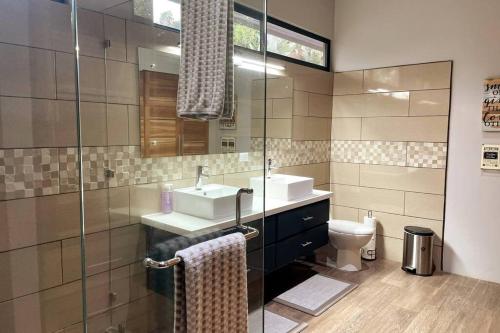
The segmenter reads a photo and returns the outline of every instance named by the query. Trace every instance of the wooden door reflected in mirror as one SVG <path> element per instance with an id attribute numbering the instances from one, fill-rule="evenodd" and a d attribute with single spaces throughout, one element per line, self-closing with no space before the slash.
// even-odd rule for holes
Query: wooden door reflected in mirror
<path id="1" fill-rule="evenodd" d="M 140 102 L 141 124 L 141 153 L 143 157 L 160 157 L 209 154 L 209 122 L 200 120 L 188 120 L 177 117 L 176 106 L 177 101 L 178 75 L 153 71 L 141 70 L 140 75 Z"/>

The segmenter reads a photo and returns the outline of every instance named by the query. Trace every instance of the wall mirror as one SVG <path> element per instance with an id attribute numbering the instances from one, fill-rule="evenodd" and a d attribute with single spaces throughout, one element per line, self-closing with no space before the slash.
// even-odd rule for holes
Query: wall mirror
<path id="1" fill-rule="evenodd" d="M 252 98 L 251 94 L 253 81 L 263 75 L 256 72 L 235 69 L 234 89 L 235 107 L 233 119 L 227 120 L 190 120 L 177 117 L 176 106 L 180 57 L 180 48 L 173 46 L 167 46 L 162 51 L 138 47 L 139 69 L 140 123 L 141 139 L 141 151 L 143 157 L 159 157 L 247 152 L 251 151 Z"/>

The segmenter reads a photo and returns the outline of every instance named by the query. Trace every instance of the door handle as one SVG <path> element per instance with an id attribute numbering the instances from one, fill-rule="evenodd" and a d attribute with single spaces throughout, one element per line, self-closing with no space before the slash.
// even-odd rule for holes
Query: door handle
<path id="1" fill-rule="evenodd" d="M 307 222 L 314 219 L 314 216 L 307 216 L 309 217 L 304 217 L 302 218 L 303 222 Z"/>
<path id="2" fill-rule="evenodd" d="M 312 244 L 313 243 L 309 241 L 305 243 L 302 243 L 301 245 L 302 247 L 306 247 Z"/>

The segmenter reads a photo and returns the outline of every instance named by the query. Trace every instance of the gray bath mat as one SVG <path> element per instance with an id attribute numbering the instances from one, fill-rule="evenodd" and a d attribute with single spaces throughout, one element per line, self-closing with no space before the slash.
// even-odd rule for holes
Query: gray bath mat
<path id="1" fill-rule="evenodd" d="M 265 309 L 264 314 L 264 333 L 297 333 L 303 331 L 307 327 L 307 323 L 298 323 L 294 321 L 269 311 Z"/>
<path id="2" fill-rule="evenodd" d="M 318 316 L 325 311 L 331 306 L 341 299 L 351 291 L 357 287 L 357 285 L 337 280 L 323 275 L 317 274 L 275 298 L 274 301 L 288 306 L 312 315 Z"/>

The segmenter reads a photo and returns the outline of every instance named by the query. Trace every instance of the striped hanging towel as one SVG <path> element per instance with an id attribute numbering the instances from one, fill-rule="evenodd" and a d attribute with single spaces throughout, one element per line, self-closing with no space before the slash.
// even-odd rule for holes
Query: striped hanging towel
<path id="1" fill-rule="evenodd" d="M 234 0 L 181 0 L 181 59 L 179 73 L 179 80 L 177 100 L 177 115 L 182 118 L 209 120 L 210 119 L 232 119 L 234 99 L 233 90 L 233 22 Z"/>
<path id="2" fill-rule="evenodd" d="M 228 235 L 204 242 L 176 252 L 176 256 L 181 257 L 183 261 L 175 267 L 175 333 L 213 332 L 222 333 L 248 333 L 248 311 L 246 249 L 246 239 L 240 232 Z"/>

